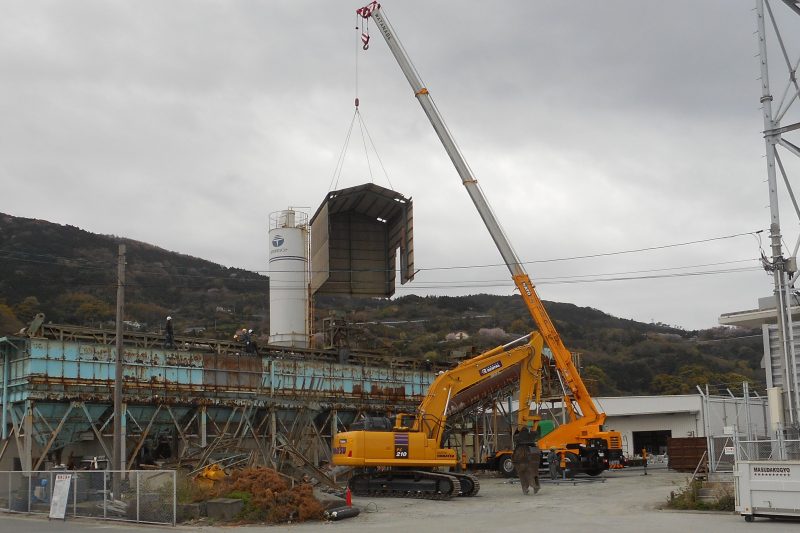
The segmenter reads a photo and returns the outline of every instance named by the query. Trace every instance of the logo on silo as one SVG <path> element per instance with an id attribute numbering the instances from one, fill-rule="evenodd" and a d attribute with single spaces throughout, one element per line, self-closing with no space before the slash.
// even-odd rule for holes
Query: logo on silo
<path id="1" fill-rule="evenodd" d="M 272 240 L 272 246 L 276 248 L 280 247 L 284 244 L 285 240 L 282 236 L 278 235 L 275 235 Z"/>

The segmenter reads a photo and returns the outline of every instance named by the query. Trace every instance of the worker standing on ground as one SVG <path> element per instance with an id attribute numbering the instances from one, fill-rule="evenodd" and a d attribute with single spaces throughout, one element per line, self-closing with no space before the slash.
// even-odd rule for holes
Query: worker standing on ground
<path id="1" fill-rule="evenodd" d="M 534 494 L 538 493 L 540 489 L 539 476 L 539 465 L 541 457 L 541 451 L 536 445 L 520 444 L 515 447 L 512 457 L 512 461 L 519 477 L 523 493 L 529 495 L 529 487 L 533 487 Z"/>
<path id="2" fill-rule="evenodd" d="M 550 476 L 554 480 L 558 478 L 558 472 L 560 464 L 560 459 L 556 451 L 556 447 L 551 447 L 548 453 L 547 457 Z"/>
<path id="3" fill-rule="evenodd" d="M 166 319 L 165 332 L 165 348 L 174 348 L 174 333 L 172 321 L 172 317 L 168 315 Z"/>

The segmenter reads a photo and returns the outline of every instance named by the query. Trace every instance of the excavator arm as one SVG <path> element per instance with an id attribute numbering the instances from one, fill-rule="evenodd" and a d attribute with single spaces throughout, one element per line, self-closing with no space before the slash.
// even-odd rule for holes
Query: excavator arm
<path id="1" fill-rule="evenodd" d="M 409 430 L 425 432 L 429 439 L 441 444 L 448 413 L 448 409 L 453 398 L 462 393 L 469 393 L 469 389 L 493 380 L 498 382 L 498 387 L 503 387 L 500 378 L 504 373 L 513 371 L 516 365 L 520 365 L 520 398 L 521 405 L 530 405 L 530 400 L 539 396 L 541 377 L 541 354 L 543 346 L 543 337 L 538 333 L 533 333 L 508 344 L 495 348 L 463 362 L 454 368 L 439 374 L 429 388 L 427 395 L 421 403 L 413 425 Z M 519 422 L 520 426 L 532 425 L 537 417 L 532 417 L 527 410 L 524 416 L 520 415 Z M 395 431 L 404 429 L 403 414 L 396 418 Z M 488 388 L 482 388 L 481 394 L 485 395 Z"/>

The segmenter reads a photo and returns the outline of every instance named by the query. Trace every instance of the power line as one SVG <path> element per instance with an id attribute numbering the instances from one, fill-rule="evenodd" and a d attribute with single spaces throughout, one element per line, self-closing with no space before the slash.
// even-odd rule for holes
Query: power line
<path id="1" fill-rule="evenodd" d="M 638 270 L 608 273 L 598 273 L 566 276 L 546 277 L 536 277 L 537 285 L 541 282 L 581 278 L 591 278 L 601 276 L 613 276 L 644 273 L 660 272 L 693 268 L 700 268 L 712 266 L 717 266 L 749 262 L 759 262 L 760 258 L 754 258 L 750 259 L 745 259 L 720 262 L 671 267 Z M 459 280 L 449 281 L 444 280 L 436 282 L 445 284 L 473 282 L 478 283 L 494 282 L 505 283 L 509 282 L 508 278 L 500 279 Z M 414 283 L 428 283 L 424 281 L 417 281 Z M 760 266 L 756 269 L 761 270 Z"/>
<path id="2" fill-rule="evenodd" d="M 697 240 L 634 249 L 572 256 L 566 257 L 526 261 L 521 264 L 536 264 L 560 262 L 645 252 L 692 245 L 734 238 L 746 235 L 756 235 L 764 232 L 762 230 L 751 232 L 746 232 Z M 0 249 L 0 259 L 23 262 L 51 264 L 55 261 L 80 261 L 84 264 L 86 260 L 50 255 L 41 255 Z M 417 269 L 417 272 L 430 271 L 489 268 L 506 266 L 502 263 L 494 263 L 492 264 L 470 265 L 458 265 L 435 267 L 424 267 Z M 149 274 L 169 276 L 179 276 L 195 278 L 218 279 L 235 279 L 231 276 L 227 277 L 190 274 L 173 274 L 162 270 L 158 271 L 139 270 L 135 274 Z M 383 272 L 400 272 L 394 269 L 366 269 L 352 270 L 311 271 L 314 273 L 326 273 Z M 85 264 L 78 265 L 64 264 L 57 265 L 73 268 L 96 269 L 106 270 L 112 267 L 112 263 L 96 263 L 95 265 Z M 50 261 L 40 261 L 2 255 L 9 253 L 38 257 L 48 257 Z M 251 270 L 237 269 L 250 273 L 261 274 L 294 272 L 286 270 Z M 172 269 L 183 269 L 191 267 L 176 267 Z M 676 268 L 694 268 L 692 267 L 672 267 Z"/>
<path id="3" fill-rule="evenodd" d="M 666 249 L 710 242 L 734 238 L 747 235 L 752 235 L 761 233 L 765 230 L 758 230 L 756 231 L 746 232 L 722 236 L 684 242 L 617 251 L 564 257 L 538 260 L 526 261 L 521 262 L 521 264 L 536 264 L 558 262 L 611 256 L 636 253 Z M 485 268 L 490 267 L 505 266 L 505 263 L 494 263 L 494 264 L 463 266 L 424 268 L 418 270 L 441 270 L 471 268 Z"/>
<path id="4" fill-rule="evenodd" d="M 756 267 L 746 268 L 723 269 L 708 271 L 688 272 L 641 276 L 625 276 L 591 279 L 578 279 L 556 280 L 538 283 L 536 285 L 554 285 L 626 281 L 633 281 L 711 275 L 715 275 L 750 272 L 757 272 L 762 269 Z M 470 283 L 464 282 L 414 282 L 414 287 L 398 286 L 396 291 L 412 291 L 422 289 L 470 289 L 481 288 L 512 287 L 513 282 L 509 279 L 495 283 L 475 282 Z M 281 284 L 273 281 L 270 288 L 285 290 L 306 290 L 306 285 L 295 285 Z M 347 281 L 335 282 L 328 283 L 350 283 Z"/>
<path id="5" fill-rule="evenodd" d="M 698 344 L 702 344 L 718 342 L 723 342 L 736 340 L 740 339 L 757 338 L 763 339 L 763 334 L 756 334 L 754 335 L 749 335 L 729 337 L 720 339 L 698 339 L 694 341 Z"/>

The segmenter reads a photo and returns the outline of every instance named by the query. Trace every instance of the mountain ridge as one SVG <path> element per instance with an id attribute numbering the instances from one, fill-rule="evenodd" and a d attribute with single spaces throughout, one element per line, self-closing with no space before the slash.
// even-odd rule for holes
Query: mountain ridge
<path id="1" fill-rule="evenodd" d="M 261 333 L 262 344 L 269 325 L 268 276 L 165 250 L 147 243 L 121 237 L 91 233 L 77 227 L 0 213 L 0 335 L 15 332 L 39 312 L 45 312 L 48 321 L 79 325 L 104 325 L 114 323 L 118 243 L 126 244 L 126 295 L 125 316 L 128 326 L 159 332 L 167 315 L 173 315 L 177 333 L 229 339 L 238 328 L 249 327 Z M 712 383 L 735 391 L 745 379 L 755 386 L 763 386 L 764 374 L 760 368 L 761 342 L 759 333 L 720 327 L 692 332 L 660 323 L 648 324 L 612 316 L 598 309 L 557 302 L 543 302 L 569 350 L 581 353 L 584 377 L 596 394 L 691 393 L 695 384 Z M 521 297 L 477 294 L 465 296 L 406 296 L 384 299 L 317 297 L 315 301 L 316 330 L 320 330 L 322 317 L 335 313 L 346 321 L 349 343 L 353 349 L 381 350 L 389 354 L 448 361 L 468 356 L 530 332 L 535 327 Z"/>

